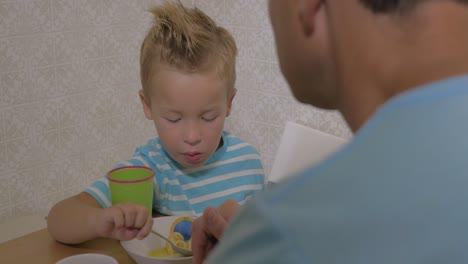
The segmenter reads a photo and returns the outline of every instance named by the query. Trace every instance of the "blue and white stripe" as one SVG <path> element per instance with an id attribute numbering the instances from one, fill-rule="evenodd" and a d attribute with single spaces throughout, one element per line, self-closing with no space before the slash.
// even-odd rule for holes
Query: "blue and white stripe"
<path id="1" fill-rule="evenodd" d="M 265 189 L 265 180 L 263 167 L 258 152 L 249 144 L 227 132 L 222 132 L 223 146 L 202 166 L 196 168 L 184 169 L 170 157 L 162 146 L 158 138 L 150 140 L 147 145 L 137 148 L 133 157 L 127 161 L 117 165 L 117 167 L 128 166 L 146 166 L 155 170 L 155 195 L 154 208 L 161 213 L 171 215 L 188 215 L 199 216 L 207 206 L 218 206 L 223 202 L 229 199 L 233 199 L 242 204 L 259 192 Z M 104 208 L 110 206 L 110 197 L 108 184 L 106 178 L 97 181 L 85 191 L 92 195 Z"/>

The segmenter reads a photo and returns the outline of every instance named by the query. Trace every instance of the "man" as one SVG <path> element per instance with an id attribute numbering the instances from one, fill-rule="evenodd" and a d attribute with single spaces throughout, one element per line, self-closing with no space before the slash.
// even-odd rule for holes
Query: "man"
<path id="1" fill-rule="evenodd" d="M 201 263 L 209 253 L 208 263 L 464 263 L 468 263 L 468 209 L 468 164 L 467 160 L 468 146 L 468 1 L 456 0 L 289 0 L 270 0 L 270 12 L 281 68 L 296 98 L 303 102 L 327 109 L 338 108 L 356 135 L 347 147 L 318 166 L 307 170 L 281 186 L 253 200 L 237 214 L 237 207 L 208 208 L 193 226 L 193 246 L 195 263 Z"/>

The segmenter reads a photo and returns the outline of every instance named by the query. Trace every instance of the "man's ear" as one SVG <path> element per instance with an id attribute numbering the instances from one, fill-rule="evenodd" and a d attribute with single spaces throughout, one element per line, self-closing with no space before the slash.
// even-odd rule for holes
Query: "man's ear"
<path id="1" fill-rule="evenodd" d="M 318 11 L 322 6 L 324 1 L 320 0 L 302 0 L 300 4 L 299 11 L 299 19 L 301 24 L 302 30 L 305 36 L 308 37 L 313 34 L 315 30 L 316 22 L 316 16 Z"/>
<path id="2" fill-rule="evenodd" d="M 153 120 L 151 112 L 150 103 L 149 98 L 146 98 L 144 94 L 143 90 L 140 90 L 139 92 L 139 96 L 143 109 L 145 115 L 148 120 Z"/>
<path id="3" fill-rule="evenodd" d="M 228 98 L 228 104 L 226 116 L 227 117 L 229 116 L 231 112 L 232 104 L 234 98 L 237 92 L 237 89 L 235 88 L 234 87 L 230 96 L 230 98 Z"/>

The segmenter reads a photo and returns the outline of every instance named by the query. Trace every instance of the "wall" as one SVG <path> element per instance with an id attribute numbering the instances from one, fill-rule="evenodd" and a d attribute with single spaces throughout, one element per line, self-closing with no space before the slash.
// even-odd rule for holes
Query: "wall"
<path id="1" fill-rule="evenodd" d="M 0 1 L 0 223 L 14 218 L 31 214 L 46 215 L 51 205 L 64 198 L 77 193 L 120 161 L 129 157 L 137 145 L 145 143 L 147 138 L 156 135 L 152 123 L 144 118 L 138 101 L 139 77 L 138 60 L 140 43 L 151 19 L 145 10 L 148 6 L 162 2 L 155 0 L 20 0 Z M 279 71 L 268 17 L 266 0 L 185 0 L 185 4 L 198 6 L 233 33 L 239 48 L 237 93 L 232 116 L 228 119 L 227 128 L 258 147 L 268 172 L 286 120 L 293 120 L 338 136 L 349 137 L 350 133 L 337 113 L 323 111 L 297 103 L 291 95 Z"/>

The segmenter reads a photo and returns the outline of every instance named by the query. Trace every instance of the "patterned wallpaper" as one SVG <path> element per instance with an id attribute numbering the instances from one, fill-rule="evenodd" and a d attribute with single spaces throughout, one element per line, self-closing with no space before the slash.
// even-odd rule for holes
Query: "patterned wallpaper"
<path id="1" fill-rule="evenodd" d="M 137 92 L 140 86 L 138 62 L 139 46 L 152 18 L 145 10 L 149 6 L 162 1 L 154 0 L 0 0 L 0 223 L 25 215 L 38 214 L 46 215 L 50 207 L 59 200 L 77 193 L 94 180 L 100 177 L 115 164 L 130 157 L 135 147 L 146 142 L 146 139 L 155 135 L 155 130 L 151 122 L 144 119 L 138 99 Z M 286 120 L 292 120 L 343 137 L 349 137 L 350 133 L 340 116 L 335 112 L 327 112 L 297 103 L 291 95 L 284 80 L 279 71 L 267 9 L 267 0 L 185 0 L 184 4 L 198 6 L 233 33 L 240 51 L 238 59 L 238 93 L 233 106 L 233 112 L 227 123 L 227 128 L 257 147 L 268 171 L 271 165 Z"/>

